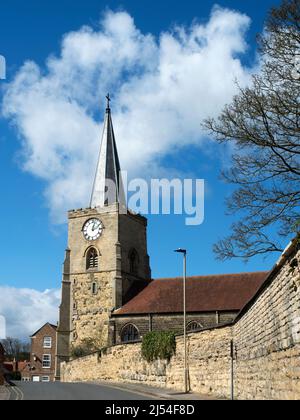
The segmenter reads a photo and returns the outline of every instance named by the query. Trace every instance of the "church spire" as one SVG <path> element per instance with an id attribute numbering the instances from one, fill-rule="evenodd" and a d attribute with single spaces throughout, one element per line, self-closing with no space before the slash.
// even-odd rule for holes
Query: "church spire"
<path id="1" fill-rule="evenodd" d="M 122 187 L 122 181 L 120 178 L 120 166 L 112 122 L 110 104 L 111 99 L 109 93 L 106 97 L 107 101 L 107 105 L 101 146 L 94 183 L 92 193 L 90 206 L 91 208 L 102 207 L 116 203 L 119 203 L 120 191 Z"/>

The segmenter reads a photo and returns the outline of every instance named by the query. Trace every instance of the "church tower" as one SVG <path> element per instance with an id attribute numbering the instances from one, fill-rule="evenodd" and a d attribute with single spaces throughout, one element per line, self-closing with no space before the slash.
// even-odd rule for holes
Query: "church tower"
<path id="1" fill-rule="evenodd" d="M 56 378 L 60 377 L 60 363 L 69 360 L 73 349 L 80 345 L 85 339 L 91 339 L 96 343 L 98 348 L 107 346 L 111 343 L 114 332 L 110 330 L 109 320 L 112 312 L 121 307 L 147 286 L 151 278 L 151 274 L 147 249 L 147 221 L 144 217 L 132 213 L 124 207 L 123 194 L 123 186 L 120 173 L 120 165 L 113 128 L 110 105 L 110 99 L 108 94 L 108 99 L 101 146 L 89 208 L 68 212 L 68 246 L 64 263 L 62 287 L 62 298 L 57 336 Z"/>

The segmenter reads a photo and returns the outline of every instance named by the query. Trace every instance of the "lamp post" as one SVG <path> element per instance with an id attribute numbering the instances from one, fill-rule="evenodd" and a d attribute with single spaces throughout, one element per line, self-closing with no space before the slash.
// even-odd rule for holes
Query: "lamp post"
<path id="1" fill-rule="evenodd" d="M 180 249 L 180 248 L 174 251 L 177 253 L 181 253 L 183 256 L 183 301 L 184 323 L 184 383 L 185 393 L 189 393 L 188 379 L 188 375 L 187 354 L 187 335 L 186 314 L 186 269 L 187 251 L 184 249 Z"/>

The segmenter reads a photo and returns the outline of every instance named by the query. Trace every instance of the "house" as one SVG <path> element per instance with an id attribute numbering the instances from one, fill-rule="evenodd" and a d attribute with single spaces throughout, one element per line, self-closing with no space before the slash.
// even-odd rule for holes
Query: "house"
<path id="1" fill-rule="evenodd" d="M 49 323 L 47 323 L 31 336 L 31 348 L 30 363 L 26 363 L 19 368 L 23 381 L 42 382 L 49 382 L 54 381 L 55 373 L 55 364 L 56 342 L 56 326 Z"/>

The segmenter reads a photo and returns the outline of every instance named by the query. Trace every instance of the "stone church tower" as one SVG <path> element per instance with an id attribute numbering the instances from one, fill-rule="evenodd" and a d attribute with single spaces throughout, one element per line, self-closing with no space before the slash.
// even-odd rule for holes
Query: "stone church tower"
<path id="1" fill-rule="evenodd" d="M 56 378 L 60 379 L 60 363 L 69 360 L 73 348 L 79 345 L 85 339 L 93 338 L 99 348 L 107 346 L 113 341 L 112 332 L 109 326 L 109 322 L 112 311 L 121 307 L 147 286 L 151 278 L 151 274 L 147 249 L 147 221 L 144 217 L 132 213 L 122 204 L 123 188 L 120 176 L 120 166 L 114 133 L 108 96 L 108 101 L 101 147 L 91 199 L 90 208 L 69 212 L 68 241 L 63 271 L 62 292 L 62 298 L 57 335 Z"/>

